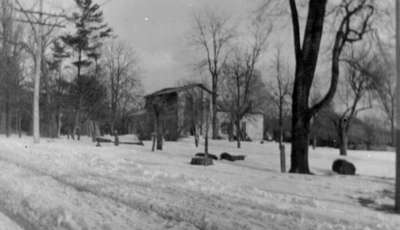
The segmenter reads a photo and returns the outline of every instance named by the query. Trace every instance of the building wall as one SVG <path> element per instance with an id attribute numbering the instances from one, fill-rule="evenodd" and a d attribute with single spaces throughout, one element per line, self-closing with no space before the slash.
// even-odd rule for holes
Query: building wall
<path id="1" fill-rule="evenodd" d="M 261 114 L 251 114 L 242 119 L 241 123 L 242 129 L 244 125 L 245 127 L 246 133 L 249 138 L 253 141 L 259 141 L 263 140 L 264 124 L 264 116 Z M 236 135 L 236 128 L 232 126 L 230 119 L 229 114 L 225 112 L 218 112 L 217 115 L 218 125 L 219 131 L 218 129 L 219 134 L 222 138 L 227 139 L 229 138 L 229 132 L 233 132 L 233 135 Z"/>
<path id="2" fill-rule="evenodd" d="M 247 134 L 252 141 L 259 141 L 263 140 L 264 122 L 264 116 L 261 114 L 252 114 L 245 118 L 241 121 L 246 123 L 246 130 Z"/>
<path id="3" fill-rule="evenodd" d="M 208 103 L 206 96 L 209 94 L 199 87 L 194 87 L 194 88 L 151 97 L 147 97 L 145 109 L 142 114 L 133 116 L 130 119 L 131 126 L 130 130 L 139 136 L 143 139 L 150 139 L 151 135 L 154 131 L 154 127 L 155 117 L 152 105 L 154 98 L 158 97 L 158 99 L 162 98 L 164 108 L 160 117 L 165 139 L 171 141 L 175 141 L 182 137 L 191 135 L 195 125 L 198 130 L 197 130 L 201 135 L 204 129 L 205 117 L 209 107 L 207 104 Z"/>

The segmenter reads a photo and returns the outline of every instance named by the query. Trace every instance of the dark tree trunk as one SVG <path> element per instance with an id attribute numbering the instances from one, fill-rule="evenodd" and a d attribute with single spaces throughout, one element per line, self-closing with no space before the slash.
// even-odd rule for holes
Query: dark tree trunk
<path id="1" fill-rule="evenodd" d="M 280 97 L 279 108 L 279 145 L 282 145 L 283 141 L 283 101 L 282 97 Z"/>
<path id="2" fill-rule="evenodd" d="M 396 138 L 396 160 L 395 165 L 396 171 L 395 176 L 396 174 L 395 191 L 395 206 L 394 208 L 397 213 L 400 213 L 400 129 L 399 125 L 400 121 L 400 100 L 397 96 L 395 107 L 396 111 Z M 396 96 L 400 94 L 400 2 L 396 0 L 396 72 L 397 76 L 396 83 L 397 83 L 396 88 Z"/>
<path id="3" fill-rule="evenodd" d="M 283 99 L 282 94 L 279 99 L 279 145 L 280 157 L 281 171 L 282 173 L 286 172 L 286 158 L 285 147 L 283 143 Z"/>
<path id="4" fill-rule="evenodd" d="M 96 142 L 96 138 L 95 127 L 95 122 L 90 120 L 89 123 L 89 129 L 90 135 L 92 138 L 92 142 Z"/>
<path id="5" fill-rule="evenodd" d="M 156 124 L 157 122 L 156 137 L 156 146 L 157 150 L 162 150 L 163 148 L 163 135 L 161 122 L 159 117 L 155 118 L 157 119 Z"/>
<path id="6" fill-rule="evenodd" d="M 285 145 L 281 144 L 279 144 L 280 158 L 281 171 L 282 173 L 286 172 L 286 160 Z"/>
<path id="7" fill-rule="evenodd" d="M 394 146 L 395 146 L 396 138 L 395 121 L 395 102 L 394 98 L 396 97 L 392 97 L 392 101 L 391 104 L 392 102 L 391 106 L 392 105 L 390 118 L 391 128 L 391 145 Z"/>
<path id="8" fill-rule="evenodd" d="M 75 116 L 75 120 L 72 132 L 73 133 L 77 136 L 77 140 L 79 141 L 80 140 L 79 136 L 80 138 L 80 135 L 78 135 L 80 128 L 80 109 L 78 108 L 78 110 Z M 77 106 L 79 107 L 81 106 Z"/>
<path id="9" fill-rule="evenodd" d="M 236 130 L 236 136 L 237 144 L 237 148 L 241 148 L 241 133 L 240 120 L 238 120 L 235 122 Z"/>
<path id="10" fill-rule="evenodd" d="M 77 73 L 77 82 L 78 94 L 80 95 L 77 95 L 79 100 L 77 104 L 76 111 L 75 121 L 74 128 L 73 132 L 76 132 L 78 142 L 80 139 L 80 134 L 79 132 L 81 127 L 81 123 L 80 119 L 83 101 L 82 88 L 84 86 L 81 86 L 81 75 L 82 55 L 82 50 L 79 50 L 78 53 Z"/>
<path id="11" fill-rule="evenodd" d="M 155 151 L 156 141 L 156 136 L 154 132 L 152 135 L 152 151 L 154 152 Z"/>
<path id="12" fill-rule="evenodd" d="M 199 138 L 198 129 L 196 125 L 194 125 L 194 137 L 195 147 L 198 148 L 199 144 Z"/>
<path id="13" fill-rule="evenodd" d="M 300 26 L 297 8 L 295 0 L 289 0 L 291 10 L 292 18 L 296 64 L 295 76 L 293 93 L 292 97 L 293 101 L 292 106 L 292 137 L 291 164 L 290 173 L 296 173 L 309 174 L 308 150 L 310 127 L 310 122 L 312 115 L 321 108 L 309 108 L 309 100 L 310 90 L 313 81 L 319 53 L 323 28 L 327 0 L 310 0 L 305 32 L 304 35 L 303 45 L 301 45 Z M 327 104 L 333 95 L 328 95 L 320 106 Z"/>
<path id="14" fill-rule="evenodd" d="M 57 111 L 57 136 L 55 137 L 59 138 L 61 136 L 62 120 L 62 113 L 60 112 L 60 108 L 58 108 Z"/>
<path id="15" fill-rule="evenodd" d="M 218 129 L 217 112 L 217 92 L 216 94 L 217 88 L 217 83 L 214 83 L 213 85 L 212 102 L 211 101 L 212 105 L 212 139 L 217 139 L 218 137 Z"/>
<path id="16" fill-rule="evenodd" d="M 342 126 L 344 125 L 340 125 L 339 127 L 338 134 L 339 145 L 340 155 L 343 156 L 347 156 L 348 142 L 348 135 L 345 127 Z"/>
<path id="17" fill-rule="evenodd" d="M 291 161 L 291 167 L 289 172 L 294 173 L 309 174 L 310 172 L 309 168 L 308 155 L 309 136 L 310 126 L 310 118 L 304 115 L 304 113 L 300 111 L 293 111 L 292 128 L 292 138 Z"/>
<path id="18" fill-rule="evenodd" d="M 209 143 L 209 119 L 210 121 L 209 116 L 208 114 L 206 117 L 206 122 L 205 135 L 204 150 L 204 152 L 207 159 L 208 157 L 209 149 L 208 151 Z"/>
<path id="19" fill-rule="evenodd" d="M 10 135 L 10 121 L 11 123 L 10 114 L 10 94 L 8 89 L 5 90 L 6 95 L 5 100 L 5 132 L 7 137 L 11 136 Z"/>

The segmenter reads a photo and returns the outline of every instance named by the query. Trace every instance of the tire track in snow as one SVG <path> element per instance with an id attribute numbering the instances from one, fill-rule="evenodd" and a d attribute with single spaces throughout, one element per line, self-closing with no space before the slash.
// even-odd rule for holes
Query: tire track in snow
<path id="1" fill-rule="evenodd" d="M 154 213 L 159 217 L 167 221 L 185 222 L 197 229 L 202 229 L 207 223 L 203 218 L 205 212 L 210 215 L 221 216 L 221 207 L 225 208 L 225 211 L 234 217 L 239 217 L 247 212 L 250 213 L 256 209 L 270 217 L 269 227 L 276 226 L 272 229 L 279 229 L 279 224 L 272 224 L 272 220 L 280 216 L 295 222 L 303 218 L 305 218 L 311 221 L 317 221 L 312 216 L 298 211 L 281 209 L 273 205 L 268 207 L 256 204 L 247 200 L 244 202 L 230 196 L 225 197 L 213 195 L 208 195 L 194 191 L 186 191 L 182 188 L 158 188 L 145 183 L 134 183 L 135 194 L 121 198 L 121 193 L 115 192 L 120 184 L 113 178 L 107 180 L 101 175 L 97 175 L 93 181 L 97 183 L 93 186 L 81 182 L 80 179 L 87 179 L 87 176 L 78 177 L 73 175 L 64 176 L 60 175 L 54 175 L 27 164 L 14 161 L 0 156 L 0 160 L 12 164 L 30 171 L 37 175 L 44 177 L 48 177 L 67 187 L 71 188 L 77 192 L 89 194 L 96 197 L 100 200 L 108 200 L 146 214 Z M 265 219 L 260 219 L 259 217 L 247 216 L 249 226 L 259 226 L 259 230 L 265 228 Z M 225 228 L 246 229 L 246 224 L 239 224 L 235 219 L 231 219 L 226 224 Z M 156 197 L 156 200 L 150 203 L 146 201 L 146 197 Z M 195 200 L 198 206 L 195 204 L 188 205 L 187 201 Z M 193 209 L 199 209 L 200 207 L 204 211 L 189 212 Z M 164 206 L 159 203 L 165 203 L 165 199 L 170 203 Z M 111 188 L 111 190 L 102 190 L 101 187 Z M 332 224 L 332 220 L 324 219 Z M 141 190 L 142 196 L 137 192 Z M 150 188 L 150 193 L 145 189 Z M 224 216 L 229 219 L 228 215 Z M 236 228 L 232 224 L 236 224 Z"/>
<path id="2" fill-rule="evenodd" d="M 100 192 L 98 188 L 104 186 L 104 183 L 96 186 L 88 186 L 84 184 L 80 184 L 73 176 L 68 176 L 73 180 L 68 180 L 68 177 L 52 175 L 29 165 L 11 160 L 7 158 L 0 156 L 0 160 L 23 168 L 33 172 L 37 175 L 49 177 L 63 185 L 71 188 L 80 193 L 87 193 L 103 200 L 107 199 L 130 208 L 147 214 L 152 213 L 165 220 L 168 222 L 173 221 L 178 222 L 184 222 L 192 226 L 196 229 L 204 229 L 204 225 L 208 225 L 204 219 L 204 213 L 196 212 L 190 215 L 190 210 L 197 207 L 189 207 L 173 205 L 173 203 L 179 203 L 179 198 L 186 197 L 186 202 L 190 196 L 190 200 L 195 200 L 201 198 L 200 200 L 210 200 L 210 197 L 205 197 L 204 194 L 198 194 L 196 198 L 191 194 L 177 190 L 168 192 L 165 190 L 153 192 L 153 196 L 157 196 L 159 201 L 166 200 L 170 200 L 171 204 L 164 207 L 154 202 L 150 203 L 146 202 L 146 197 L 141 196 L 131 197 L 128 199 L 121 199 L 118 194 L 114 195 L 104 192 Z M 135 184 L 135 190 L 142 188 L 142 194 L 152 197 L 147 193 L 146 186 L 153 188 L 150 190 L 154 191 L 155 187 L 148 184 L 142 184 L 142 186 Z M 211 214 L 215 212 L 207 207 L 215 207 L 212 202 L 206 202 L 210 205 L 203 205 L 203 209 L 205 206 Z M 101 182 L 104 178 L 97 177 L 96 181 Z M 118 184 L 115 186 L 108 186 L 115 189 Z M 218 197 L 214 200 L 221 200 Z M 167 197 L 164 195 L 170 195 Z"/>
<path id="3" fill-rule="evenodd" d="M 93 197 L 96 197 L 94 202 L 107 203 L 112 206 L 109 206 L 119 213 L 125 213 L 121 210 L 121 206 L 126 207 L 122 209 L 130 209 L 144 213 L 141 209 L 120 201 L 111 197 L 105 196 L 91 190 L 89 190 L 82 186 L 70 183 L 59 176 L 51 175 L 38 169 L 28 165 L 19 162 L 15 162 L 9 159 L 0 156 L 0 161 L 7 164 L 13 165 L 16 167 L 23 169 L 33 176 L 37 176 L 51 179 L 62 186 L 69 188 L 80 194 L 86 194 L 84 198 L 88 198 L 87 194 Z M 30 219 L 23 213 L 15 213 L 15 211 L 10 208 L 7 208 L 7 205 L 2 205 L 4 212 L 8 213 L 12 217 L 28 230 L 47 229 L 56 229 L 50 226 L 45 229 L 42 225 L 27 219 Z M 147 222 L 150 223 L 154 222 L 154 217 L 152 220 L 151 216 L 146 220 L 145 215 L 141 215 L 141 221 L 145 223 Z M 145 227 L 143 228 L 136 228 L 139 229 L 150 229 Z M 96 211 L 96 207 L 93 207 L 93 210 Z M 83 201 L 93 202 L 83 199 Z"/>
<path id="4" fill-rule="evenodd" d="M 164 210 L 160 207 L 156 207 L 151 204 L 147 204 L 145 201 L 135 200 L 126 201 L 114 196 L 99 192 L 97 188 L 93 188 L 77 183 L 71 182 L 76 178 L 72 176 L 53 175 L 45 171 L 36 168 L 30 165 L 12 160 L 2 156 L 0 156 L 0 161 L 17 166 L 17 167 L 22 168 L 31 172 L 37 176 L 46 177 L 50 178 L 55 181 L 64 186 L 72 189 L 77 192 L 91 195 L 95 197 L 99 200 L 105 200 L 110 201 L 117 206 L 122 205 L 126 207 L 148 215 L 152 213 L 156 214 L 160 218 L 168 222 L 173 221 L 180 222 L 184 222 L 190 225 L 195 229 L 202 229 L 202 225 L 198 223 L 194 222 L 188 221 L 182 218 L 176 218 L 176 216 L 168 214 L 168 210 Z M 21 215 L 17 213 L 18 214 L 14 214 L 14 218 L 22 223 L 22 225 L 27 227 L 25 229 L 29 230 L 32 229 L 32 230 L 41 229 L 41 228 L 35 227 L 35 224 L 29 221 Z M 147 185 L 143 184 L 137 183 L 135 189 L 139 186 L 145 187 Z M 11 213 L 11 210 L 4 209 L 6 212 Z M 97 181 L 101 181 L 101 178 L 97 178 Z M 73 180 L 68 180 L 69 177 Z"/>

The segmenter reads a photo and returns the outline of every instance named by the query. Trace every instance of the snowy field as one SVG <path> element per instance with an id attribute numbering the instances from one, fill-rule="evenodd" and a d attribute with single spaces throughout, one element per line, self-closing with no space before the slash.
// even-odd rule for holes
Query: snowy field
<path id="1" fill-rule="evenodd" d="M 279 173 L 278 145 L 274 143 L 244 143 L 242 150 L 236 150 L 235 144 L 224 141 L 211 142 L 210 152 L 220 155 L 223 151 L 247 155 L 246 161 L 240 162 L 216 161 L 212 167 L 189 166 L 191 156 L 202 149 L 196 150 L 191 140 L 165 144 L 165 152 L 150 152 L 150 143 L 145 143 L 145 147 L 124 145 L 117 147 L 107 143 L 98 148 L 86 138 L 80 142 L 65 139 L 55 140 L 42 139 L 41 144 L 33 145 L 31 138 L 6 138 L 0 137 L 0 229 L 52 230 L 56 229 L 75 230 L 98 229 L 102 230 L 125 229 L 199 229 L 220 230 L 243 229 L 278 230 L 291 229 L 350 230 L 400 229 L 400 216 L 391 212 L 394 190 L 394 153 L 384 152 L 349 151 L 349 160 L 355 163 L 358 176 L 339 176 L 330 172 L 332 161 L 339 157 L 336 149 L 318 148 L 310 152 L 310 164 L 315 176 L 286 174 Z"/>

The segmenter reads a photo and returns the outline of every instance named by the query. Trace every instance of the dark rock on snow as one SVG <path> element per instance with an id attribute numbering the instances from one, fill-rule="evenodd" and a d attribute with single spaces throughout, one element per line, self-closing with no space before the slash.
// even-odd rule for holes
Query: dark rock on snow
<path id="1" fill-rule="evenodd" d="M 192 165 L 202 165 L 204 166 L 213 165 L 213 162 L 212 158 L 199 157 L 196 157 L 192 158 L 192 159 L 190 163 Z"/>
<path id="2" fill-rule="evenodd" d="M 355 175 L 356 171 L 356 168 L 353 163 L 350 162 L 343 159 L 338 159 L 334 161 L 332 166 L 332 170 L 337 173 L 343 175 Z"/>
<path id="3" fill-rule="evenodd" d="M 232 155 L 228 153 L 225 152 L 221 154 L 220 157 L 221 160 L 235 161 L 240 160 L 245 160 L 245 156 L 243 155 Z"/>

